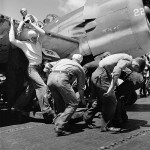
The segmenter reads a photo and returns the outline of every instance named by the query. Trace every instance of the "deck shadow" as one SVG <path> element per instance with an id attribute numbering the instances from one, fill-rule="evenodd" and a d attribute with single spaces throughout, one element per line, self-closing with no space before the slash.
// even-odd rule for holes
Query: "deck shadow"
<path id="1" fill-rule="evenodd" d="M 127 111 L 132 112 L 150 112 L 150 104 L 135 104 L 131 106 L 126 106 Z"/>
<path id="2" fill-rule="evenodd" d="M 82 123 L 76 123 L 78 124 L 73 124 L 71 127 L 71 131 L 70 129 L 71 133 L 72 134 L 83 132 L 84 132 L 84 129 L 88 127 L 84 124 Z"/>
<path id="3" fill-rule="evenodd" d="M 12 125 L 17 125 L 26 123 L 31 122 L 36 122 L 45 123 L 44 120 L 40 119 L 36 119 L 30 118 L 21 114 L 21 113 L 14 111 L 13 111 L 6 109 L 2 109 L 4 110 L 0 110 L 0 127 L 4 127 Z"/>
<path id="4" fill-rule="evenodd" d="M 139 129 L 141 127 L 146 127 L 147 125 L 150 126 L 146 123 L 149 123 L 147 121 L 143 120 L 129 119 L 128 121 L 123 124 L 121 129 L 121 133 L 125 133 L 133 131 Z"/>
<path id="5" fill-rule="evenodd" d="M 0 127 L 3 127 L 12 125 L 16 125 L 28 122 L 27 118 L 22 117 L 22 115 L 16 112 L 13 112 L 9 110 L 3 109 L 4 110 L 0 110 L 0 119 L 1 117 L 0 122 Z"/>

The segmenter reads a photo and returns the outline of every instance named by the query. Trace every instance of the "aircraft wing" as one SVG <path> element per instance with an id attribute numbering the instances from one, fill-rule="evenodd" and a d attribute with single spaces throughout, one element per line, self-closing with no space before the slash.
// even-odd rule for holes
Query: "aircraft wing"
<path id="1" fill-rule="evenodd" d="M 75 39 L 68 37 L 57 34 L 56 33 L 48 32 L 44 38 L 42 42 L 43 44 L 43 48 L 51 50 L 57 53 L 60 58 L 65 58 L 70 56 L 70 54 L 77 50 L 78 50 L 79 46 L 79 41 Z"/>

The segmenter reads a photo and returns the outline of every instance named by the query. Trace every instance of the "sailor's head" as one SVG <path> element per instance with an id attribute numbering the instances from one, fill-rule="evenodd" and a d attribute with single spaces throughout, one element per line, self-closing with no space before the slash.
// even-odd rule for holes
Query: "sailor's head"
<path id="1" fill-rule="evenodd" d="M 138 72 L 140 73 L 141 71 L 142 73 L 145 67 L 146 63 L 146 62 L 144 58 L 138 57 L 132 60 L 132 66 L 131 66 L 133 71 Z"/>
<path id="2" fill-rule="evenodd" d="M 80 65 L 83 60 L 83 56 L 80 54 L 73 54 L 72 59 L 73 60 L 77 61 Z"/>
<path id="3" fill-rule="evenodd" d="M 31 31 L 28 31 L 28 40 L 33 43 L 36 43 L 39 35 L 33 30 L 29 30 Z"/>
<path id="4" fill-rule="evenodd" d="M 26 8 L 22 8 L 21 7 L 20 12 L 24 18 L 27 14 L 27 9 Z"/>
<path id="5" fill-rule="evenodd" d="M 45 18 L 43 21 L 44 24 L 48 24 L 50 21 L 50 19 L 49 18 Z"/>

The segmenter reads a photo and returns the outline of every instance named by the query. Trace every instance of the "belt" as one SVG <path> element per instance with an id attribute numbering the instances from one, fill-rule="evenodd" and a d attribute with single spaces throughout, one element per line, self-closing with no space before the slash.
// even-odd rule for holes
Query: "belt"
<path id="1" fill-rule="evenodd" d="M 69 72 L 68 71 L 60 70 L 54 70 L 51 72 L 56 73 L 64 73 L 69 74 Z"/>
<path id="2" fill-rule="evenodd" d="M 37 65 L 33 65 L 29 64 L 29 67 L 41 67 L 42 65 L 41 64 Z"/>
<path id="3" fill-rule="evenodd" d="M 71 80 L 72 80 L 73 75 L 67 71 L 63 70 L 53 70 L 52 73 L 58 73 L 62 74 L 61 73 L 69 75 L 68 76 L 70 81 Z"/>

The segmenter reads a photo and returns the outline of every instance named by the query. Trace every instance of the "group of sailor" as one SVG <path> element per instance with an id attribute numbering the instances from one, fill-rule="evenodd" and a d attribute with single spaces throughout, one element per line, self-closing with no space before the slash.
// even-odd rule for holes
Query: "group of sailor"
<path id="1" fill-rule="evenodd" d="M 89 104 L 86 111 L 83 113 L 82 117 L 86 124 L 90 128 L 94 128 L 92 121 L 97 112 L 101 112 L 101 132 L 112 131 L 120 131 L 117 127 L 121 125 L 124 121 L 127 121 L 128 117 L 124 108 L 126 96 L 130 94 L 140 87 L 143 81 L 143 77 L 141 73 L 144 70 L 146 62 L 144 58 L 138 57 L 134 59 L 129 55 L 124 53 L 112 54 L 108 53 L 104 53 L 103 57 L 84 65 L 81 65 L 84 57 L 80 54 L 73 54 L 71 59 L 67 58 L 59 60 L 55 62 L 49 62 L 45 65 L 45 69 L 48 73 L 46 83 L 43 80 L 40 74 L 41 67 L 42 63 L 42 44 L 38 38 L 40 34 L 44 38 L 45 32 L 42 28 L 38 26 L 36 17 L 32 15 L 28 14 L 26 9 L 21 9 L 21 12 L 24 18 L 22 22 L 20 22 L 17 32 L 18 36 L 21 34 L 23 24 L 28 24 L 29 28 L 33 29 L 28 34 L 28 39 L 24 40 L 19 40 L 15 38 L 14 25 L 13 18 L 10 19 L 11 25 L 9 33 L 9 39 L 12 44 L 20 48 L 24 53 L 29 62 L 27 70 L 29 83 L 27 88 L 23 92 L 17 100 L 13 107 L 16 111 L 21 111 L 26 104 L 28 103 L 32 96 L 33 91 L 36 91 L 36 96 L 43 116 L 45 120 L 53 119 L 56 134 L 59 136 L 67 134 L 68 125 L 72 117 L 75 113 L 80 103 L 85 104 L 85 92 L 88 88 L 88 99 L 87 103 Z M 55 109 L 52 108 L 49 102 L 48 90 L 54 99 Z M 118 80 L 120 78 L 124 81 L 120 84 L 118 84 Z M 73 85 L 77 88 L 75 89 Z M 130 91 L 127 89 L 131 89 Z"/>

